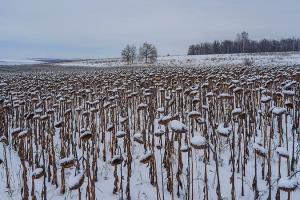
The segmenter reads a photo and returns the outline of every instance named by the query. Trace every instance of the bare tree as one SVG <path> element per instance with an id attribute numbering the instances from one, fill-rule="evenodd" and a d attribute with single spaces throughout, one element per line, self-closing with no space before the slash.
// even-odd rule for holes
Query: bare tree
<path id="1" fill-rule="evenodd" d="M 140 47 L 139 52 L 139 54 L 140 60 L 144 61 L 146 63 L 154 63 L 157 59 L 157 51 L 156 47 L 152 44 L 150 44 L 146 42 Z"/>
<path id="2" fill-rule="evenodd" d="M 243 31 L 241 34 L 241 38 L 242 48 L 242 52 L 245 53 L 245 49 L 247 44 L 249 41 L 249 34 L 247 32 Z"/>
<path id="3" fill-rule="evenodd" d="M 122 50 L 121 54 L 123 62 L 124 61 L 128 63 L 126 64 L 132 64 L 133 62 L 136 58 L 136 46 L 134 45 L 126 45 L 126 47 Z"/>

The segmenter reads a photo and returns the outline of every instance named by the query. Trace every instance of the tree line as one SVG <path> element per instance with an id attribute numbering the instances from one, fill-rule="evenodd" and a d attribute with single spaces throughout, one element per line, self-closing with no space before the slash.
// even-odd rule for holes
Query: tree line
<path id="1" fill-rule="evenodd" d="M 122 61 L 125 62 L 127 62 L 127 64 L 133 64 L 133 62 L 137 59 L 145 63 L 154 63 L 157 59 L 157 51 L 156 47 L 152 44 L 146 42 L 139 48 L 139 52 L 137 55 L 137 49 L 135 45 L 126 45 L 126 46 L 121 52 Z"/>
<path id="2" fill-rule="evenodd" d="M 205 42 L 197 44 L 193 44 L 189 46 L 188 51 L 188 55 L 217 54 L 240 53 L 248 53 L 271 52 L 281 52 L 296 51 L 300 51 L 300 38 L 289 38 L 278 40 L 263 39 L 258 41 L 250 39 L 247 32 L 243 31 L 242 33 L 238 33 L 235 40 L 226 40 L 220 41 L 216 40 L 212 42 Z"/>

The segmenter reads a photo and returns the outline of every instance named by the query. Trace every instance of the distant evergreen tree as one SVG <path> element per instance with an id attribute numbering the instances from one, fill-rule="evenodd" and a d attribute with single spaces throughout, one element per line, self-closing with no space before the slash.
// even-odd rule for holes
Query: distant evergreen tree
<path id="1" fill-rule="evenodd" d="M 263 39 L 259 41 L 251 40 L 249 39 L 249 35 L 245 30 L 237 35 L 235 40 L 228 40 L 218 41 L 216 40 L 211 43 L 209 42 L 205 42 L 198 44 L 193 44 L 189 46 L 188 51 L 188 55 L 218 54 L 239 53 L 245 53 L 266 52 L 281 52 L 296 51 L 300 51 L 300 38 L 289 38 L 278 40 L 273 40 Z"/>

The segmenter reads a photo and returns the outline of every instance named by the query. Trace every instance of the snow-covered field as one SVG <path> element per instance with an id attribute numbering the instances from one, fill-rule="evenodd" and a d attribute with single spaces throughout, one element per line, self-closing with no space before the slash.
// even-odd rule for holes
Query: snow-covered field
<path id="1" fill-rule="evenodd" d="M 134 200 L 171 199 L 265 199 L 279 197 L 283 199 L 297 199 L 300 195 L 300 163 L 299 159 L 300 145 L 300 75 L 299 68 L 287 65 L 298 64 L 299 54 L 278 55 L 260 55 L 255 58 L 255 65 L 245 66 L 239 64 L 247 55 L 188 56 L 176 57 L 159 57 L 160 66 L 135 68 L 81 68 L 76 72 L 67 67 L 50 71 L 43 71 L 0 73 L 0 199 L 47 199 L 51 200 L 76 199 L 130 199 Z M 85 66 L 105 66 L 99 61 L 94 65 L 87 62 Z M 264 67 L 254 66 L 260 62 Z M 83 66 L 84 62 L 79 62 L 78 66 Z M 184 66 L 199 66 L 194 68 Z"/>
<path id="2" fill-rule="evenodd" d="M 24 65 L 39 64 L 44 62 L 36 60 L 30 59 L 0 59 L 0 66 L 3 65 Z"/>
<path id="3" fill-rule="evenodd" d="M 181 56 L 176 56 L 160 57 L 158 62 L 165 64 L 174 64 L 178 65 L 182 64 L 202 66 L 213 66 L 236 65 L 244 65 L 245 61 L 249 60 L 253 66 L 285 66 L 300 65 L 300 52 L 289 52 L 287 53 L 262 53 L 240 54 L 225 54 L 203 55 Z"/>
<path id="4" fill-rule="evenodd" d="M 243 65 L 247 59 L 253 66 L 285 66 L 300 65 L 300 52 L 288 52 L 286 53 L 264 53 L 242 54 L 224 54 L 202 55 L 180 56 L 162 56 L 158 57 L 157 63 L 154 65 L 158 65 L 179 66 L 180 65 L 196 67 L 207 66 L 213 66 L 236 65 Z M 126 63 L 120 61 L 120 59 L 92 59 L 94 60 L 89 60 L 69 62 L 60 63 L 59 65 L 64 66 L 74 66 L 97 67 L 117 67 L 126 66 Z M 143 63 L 136 62 L 132 65 L 143 65 Z"/>
<path id="5" fill-rule="evenodd" d="M 300 64 L 300 52 L 287 52 L 285 53 L 262 53 L 240 54 L 224 54 L 202 55 L 193 55 L 163 56 L 159 56 L 156 63 L 152 64 L 158 66 L 162 65 L 170 67 L 179 66 L 200 67 L 207 66 L 211 67 L 231 65 L 244 65 L 247 60 L 252 66 L 291 66 Z M 54 60 L 53 64 L 59 66 L 89 67 L 102 67 L 100 68 L 109 67 L 120 67 L 129 66 L 124 62 L 122 62 L 120 58 L 102 58 L 100 59 L 82 59 L 84 60 L 76 59 L 71 59 L 64 61 L 64 59 L 58 60 L 60 59 L 44 59 L 40 60 L 32 59 L 0 59 L 0 65 L 20 65 L 45 64 L 49 64 Z M 136 60 L 132 66 L 149 66 Z"/>

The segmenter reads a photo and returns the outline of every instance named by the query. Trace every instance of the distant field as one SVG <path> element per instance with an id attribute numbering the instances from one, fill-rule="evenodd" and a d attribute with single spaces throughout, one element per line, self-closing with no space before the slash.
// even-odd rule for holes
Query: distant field
<path id="1" fill-rule="evenodd" d="M 285 53 L 255 53 L 247 54 L 223 54 L 201 55 L 185 55 L 159 56 L 156 63 L 152 65 L 159 66 L 165 66 L 198 67 L 206 67 L 240 65 L 265 66 L 291 66 L 300 64 L 300 52 L 289 52 Z M 0 59 L 0 66 L 21 66 L 25 65 L 30 66 L 32 65 L 37 66 L 49 66 L 80 67 L 120 67 L 129 66 L 124 62 L 122 62 L 120 58 L 102 58 L 100 59 L 24 59 L 20 60 L 16 59 Z M 145 66 L 145 64 L 137 61 L 131 66 Z"/>
<path id="2" fill-rule="evenodd" d="M 212 66 L 235 65 L 244 65 L 246 61 L 247 63 L 256 66 L 267 66 L 271 65 L 282 66 L 289 66 L 296 65 L 300 64 L 300 52 L 289 52 L 287 53 L 264 53 L 256 54 L 258 53 L 250 54 L 224 54 L 202 55 L 194 55 L 162 56 L 158 57 L 157 65 L 163 65 L 176 66 L 180 65 L 187 66 L 196 66 L 194 67 L 203 66 Z M 99 59 L 76 61 L 71 61 L 58 63 L 58 65 L 63 66 L 73 66 L 96 67 L 117 67 L 127 65 L 123 62 L 116 58 L 117 59 Z M 143 63 L 136 62 L 136 63 L 132 65 L 143 65 Z"/>
<path id="3" fill-rule="evenodd" d="M 3 65 L 24 65 L 39 64 L 43 62 L 41 61 L 29 59 L 0 59 L 0 66 Z"/>

